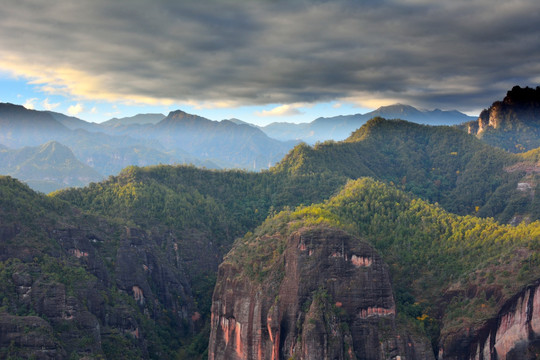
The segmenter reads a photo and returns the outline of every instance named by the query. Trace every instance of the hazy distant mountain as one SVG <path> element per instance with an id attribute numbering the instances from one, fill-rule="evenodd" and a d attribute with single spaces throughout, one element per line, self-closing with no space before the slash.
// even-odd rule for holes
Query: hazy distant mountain
<path id="1" fill-rule="evenodd" d="M 430 125 L 455 125 L 470 121 L 475 118 L 466 115 L 456 110 L 449 111 L 445 111 L 437 109 L 430 111 L 419 110 L 409 105 L 397 104 L 381 107 L 365 114 L 344 115 L 333 117 L 321 117 L 307 124 L 273 123 L 261 128 L 268 136 L 282 141 L 296 139 L 300 139 L 309 143 L 314 143 L 318 141 L 333 140 L 342 140 L 346 138 L 355 130 L 359 128 L 370 119 L 376 117 L 383 117 L 389 119 L 400 119 L 421 124 Z"/>
<path id="2" fill-rule="evenodd" d="M 255 125 L 244 121 L 236 118 L 232 118 L 230 119 L 224 119 L 224 120 L 232 122 L 238 125 L 247 125 L 255 127 L 259 127 Z"/>
<path id="3" fill-rule="evenodd" d="M 208 168 L 242 168 L 256 170 L 268 168 L 281 159 L 297 142 L 284 143 L 270 138 L 255 126 L 225 120 L 215 121 L 180 111 L 173 112 L 166 117 L 162 114 L 141 114 L 133 117 L 118 119 L 112 119 L 103 124 L 89 123 L 81 119 L 54 112 L 28 110 L 22 106 L 10 104 L 0 104 L 0 144 L 10 149 L 18 149 L 29 146 L 39 146 L 50 141 L 58 141 L 66 146 L 72 156 L 101 175 L 107 176 L 116 174 L 129 165 L 144 166 L 162 164 L 191 164 Z M 28 182 L 34 188 L 43 191 L 49 191 L 58 187 L 49 183 L 57 181 L 65 186 L 82 185 L 71 180 L 61 181 L 42 172 L 41 178 L 46 180 L 46 189 L 40 184 L 34 185 L 38 179 L 38 171 L 33 173 L 31 183 L 26 173 L 10 168 L 4 172 Z M 88 176 L 81 174 L 78 178 L 94 181 L 95 177 Z M 21 157 L 9 156 L 10 160 L 23 161 Z M 6 151 L 3 160 L 8 160 Z M 82 172 L 83 168 L 75 167 Z"/>
<path id="4" fill-rule="evenodd" d="M 21 149 L 12 150 L 6 148 L 0 149 L 0 174 L 7 175 L 20 179 L 36 190 L 47 193 L 61 188 L 86 185 L 91 182 L 101 181 L 104 177 L 94 169 L 78 160 L 69 148 L 55 141 L 51 141 L 43 145 L 35 147 L 25 147 Z"/>
<path id="5" fill-rule="evenodd" d="M 49 111 L 45 111 L 45 113 L 49 113 L 52 117 L 63 125 L 72 130 L 82 129 L 91 132 L 96 132 L 103 131 L 99 124 L 94 123 L 90 123 L 79 118 L 65 115 L 61 113 Z"/>
<path id="6" fill-rule="evenodd" d="M 22 106 L 8 103 L 0 103 L 0 143 L 12 148 L 27 146 L 36 146 L 51 140 L 61 140 L 70 133 L 69 129 L 54 118 L 50 113 L 26 109 Z"/>
<path id="7" fill-rule="evenodd" d="M 153 127 L 152 136 L 157 136 L 165 147 L 175 149 L 182 149 L 200 158 L 204 158 L 219 162 L 223 160 L 225 166 L 234 167 L 256 170 L 267 168 L 278 161 L 294 146 L 294 142 L 285 143 L 268 137 L 265 133 L 256 127 L 244 124 L 237 124 L 228 120 L 214 121 L 178 110 L 170 113 L 167 117 Z"/>
<path id="8" fill-rule="evenodd" d="M 140 125 L 151 124 L 156 124 L 162 120 L 166 117 L 164 114 L 156 113 L 149 113 L 145 114 L 138 114 L 134 116 L 129 117 L 117 118 L 113 118 L 102 123 L 99 125 L 106 126 L 122 126 L 138 124 Z"/>
<path id="9" fill-rule="evenodd" d="M 534 149 L 540 147 L 540 87 L 533 88 L 516 86 L 508 92 L 503 100 L 494 102 L 488 109 L 483 110 L 478 119 L 463 126 L 469 133 L 475 134 L 479 138 L 490 145 L 500 147 L 511 152 L 522 152 Z"/>
<path id="10" fill-rule="evenodd" d="M 0 168 L 1 172 L 21 179 L 37 190 L 47 192 L 62 187 L 77 186 L 101 179 L 102 177 L 116 174 L 126 167 L 132 165 L 143 166 L 161 164 L 180 164 L 184 163 L 211 168 L 220 168 L 217 164 L 209 160 L 203 160 L 180 149 L 166 149 L 157 138 L 135 138 L 124 134 L 134 130 L 141 131 L 139 127 L 152 125 L 137 125 L 113 127 L 104 126 L 54 112 L 29 110 L 19 105 L 0 103 L 0 149 L 7 150 L 1 153 L 4 165 Z M 95 172 L 92 176 L 88 176 L 85 169 L 78 166 L 73 167 L 73 172 L 80 171 L 79 175 L 65 174 L 65 167 L 61 171 L 44 163 L 44 167 L 32 164 L 33 158 L 29 163 L 25 157 L 31 156 L 35 149 L 26 148 L 42 145 L 51 141 L 57 141 L 63 144 L 61 153 L 66 156 L 69 149 L 69 155 Z M 52 172 L 57 172 L 58 177 L 63 176 L 66 180 L 57 179 Z M 23 163 L 28 164 L 27 168 L 15 168 Z M 5 162 L 11 163 L 10 167 L 6 167 Z M 27 169 L 34 169 L 31 175 Z M 138 118 L 144 119 L 145 115 Z M 58 149 L 59 145 L 52 148 Z"/>

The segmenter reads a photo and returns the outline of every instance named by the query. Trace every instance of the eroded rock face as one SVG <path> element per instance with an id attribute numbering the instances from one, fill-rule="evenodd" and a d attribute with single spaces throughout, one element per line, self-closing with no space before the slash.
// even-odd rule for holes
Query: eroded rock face
<path id="1" fill-rule="evenodd" d="M 178 328 L 185 334 L 191 333 L 197 321 L 188 277 L 178 262 L 171 241 L 156 238 L 164 234 L 150 234 L 137 229 L 125 228 L 116 246 L 105 230 L 97 233 L 88 229 L 71 227 L 45 230 L 50 242 L 56 245 L 51 249 L 53 256 L 27 259 L 27 252 L 19 249 L 10 249 L 15 259 L 5 262 L 0 295 L 5 312 L 0 312 L 0 358 L 12 356 L 23 358 L 58 359 L 84 356 L 103 358 L 107 356 L 106 347 L 114 347 L 119 339 L 133 339 L 133 346 L 139 358 L 149 358 L 147 334 L 142 319 L 159 320 L 165 310 L 169 311 L 170 317 L 183 326 Z M 11 239 L 17 240 L 17 227 L 4 227 L 0 230 L 0 243 L 4 244 Z M 18 316 L 14 315 L 37 315 L 33 316 Z"/>
<path id="2" fill-rule="evenodd" d="M 508 91 L 506 97 L 501 101 L 494 102 L 490 108 L 482 111 L 478 120 L 477 133 L 481 133 L 490 128 L 495 129 L 502 127 L 509 127 L 516 126 L 516 122 L 521 121 L 530 124 L 538 125 L 540 117 L 540 86 L 535 89 L 516 86 L 510 91 Z"/>
<path id="3" fill-rule="evenodd" d="M 262 283 L 248 278 L 234 263 L 225 261 L 220 268 L 212 306 L 212 327 L 209 348 L 209 359 L 288 359 L 293 356 L 298 359 L 434 359 L 428 340 L 416 338 L 396 329 L 395 305 L 387 266 L 372 247 L 340 230 L 324 228 L 298 230 L 287 237 L 285 250 L 276 263 L 277 267 Z"/>
<path id="4" fill-rule="evenodd" d="M 13 358 L 30 358 L 43 360 L 48 359 L 66 359 L 67 357 L 64 350 L 55 338 L 52 327 L 42 318 L 35 316 L 16 316 L 5 314 L 0 315 L 0 358 L 6 358 L 9 356 Z"/>
<path id="5" fill-rule="evenodd" d="M 441 346 L 440 359 L 499 360 L 531 360 L 540 358 L 540 281 L 535 284 L 528 287 L 506 302 L 496 318 L 487 322 L 484 327 L 476 331 L 464 332 L 446 340 L 446 349 Z"/>

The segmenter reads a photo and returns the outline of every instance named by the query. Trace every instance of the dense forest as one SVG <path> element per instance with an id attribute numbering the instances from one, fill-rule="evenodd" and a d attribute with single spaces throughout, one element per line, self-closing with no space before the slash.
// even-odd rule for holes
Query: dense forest
<path id="1" fill-rule="evenodd" d="M 454 215 L 437 206 L 409 195 L 392 187 L 368 178 L 348 182 L 340 193 L 321 204 L 299 207 L 294 210 L 284 211 L 267 220 L 256 230 L 238 241 L 224 261 L 238 264 L 244 275 L 255 281 L 271 282 L 270 278 L 279 276 L 284 263 L 281 257 L 287 236 L 298 229 L 321 226 L 339 228 L 364 239 L 374 246 L 390 268 L 395 288 L 398 311 L 409 322 L 426 333 L 435 344 L 457 328 L 478 326 L 481 322 L 495 317 L 501 305 L 522 288 L 540 277 L 539 269 L 540 223 L 522 224 L 518 226 L 503 225 L 490 218 Z"/>

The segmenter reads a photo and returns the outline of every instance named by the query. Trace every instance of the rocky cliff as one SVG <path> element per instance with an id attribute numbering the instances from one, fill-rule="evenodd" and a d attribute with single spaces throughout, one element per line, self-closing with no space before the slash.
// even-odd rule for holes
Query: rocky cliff
<path id="1" fill-rule="evenodd" d="M 523 88 L 515 85 L 507 94 L 503 100 L 494 102 L 489 108 L 482 111 L 477 121 L 468 123 L 467 128 L 468 132 L 477 136 L 491 145 L 503 148 L 512 152 L 521 152 L 533 149 L 540 146 L 540 134 L 539 130 L 540 126 L 540 86 L 535 89 L 527 87 Z"/>
<path id="2" fill-rule="evenodd" d="M 540 280 L 528 286 L 507 301 L 501 308 L 497 317 L 486 321 L 484 325 L 478 329 L 462 329 L 459 333 L 442 340 L 439 356 L 440 359 L 456 360 L 460 359 L 477 360 L 531 360 L 540 358 Z"/>
<path id="3" fill-rule="evenodd" d="M 166 352 L 170 342 L 188 338 L 200 324 L 200 315 L 194 302 L 189 278 L 178 258 L 182 249 L 178 247 L 179 240 L 169 233 L 150 233 L 135 227 L 125 227 L 105 219 L 91 216 L 31 191 L 25 186 L 10 178 L 0 177 L 0 358 L 35 358 L 39 359 L 104 358 L 116 359 L 155 358 L 167 359 L 175 356 Z"/>
<path id="4" fill-rule="evenodd" d="M 387 266 L 372 247 L 342 231 L 329 228 L 318 227 L 301 229 L 288 234 L 263 235 L 245 244 L 247 248 L 238 245 L 219 268 L 218 279 L 213 298 L 209 360 L 228 359 L 365 359 L 434 359 L 429 341 L 403 329 L 396 319 L 396 308 Z M 263 261 L 257 260 L 249 266 L 250 247 L 273 249 Z"/>

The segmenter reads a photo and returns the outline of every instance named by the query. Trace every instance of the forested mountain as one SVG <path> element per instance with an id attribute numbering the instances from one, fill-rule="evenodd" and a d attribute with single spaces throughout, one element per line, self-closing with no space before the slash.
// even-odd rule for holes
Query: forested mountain
<path id="1" fill-rule="evenodd" d="M 25 147 L 21 149 L 13 150 L 6 148 L 0 149 L 0 173 L 9 175 L 25 182 L 34 189 L 46 193 L 67 187 L 83 186 L 91 182 L 96 182 L 102 180 L 103 176 L 89 166 L 80 162 L 74 155 L 70 149 L 55 141 L 51 141 L 41 146 L 33 147 Z"/>
<path id="2" fill-rule="evenodd" d="M 503 100 L 494 102 L 489 108 L 484 110 L 476 122 L 470 122 L 465 125 L 469 133 L 475 134 L 479 138 L 491 145 L 502 148 L 508 151 L 516 153 L 531 150 L 540 147 L 540 87 L 533 88 L 516 86 L 506 93 L 507 94 Z"/>
<path id="3" fill-rule="evenodd" d="M 277 171 L 298 174 L 326 173 L 338 174 L 352 179 L 367 176 L 386 181 L 432 202 L 437 202 L 449 211 L 459 214 L 475 214 L 482 217 L 491 216 L 507 222 L 517 215 L 538 219 L 540 215 L 537 198 L 533 194 L 537 187 L 536 174 L 526 167 L 536 168 L 536 163 L 518 155 L 513 155 L 487 145 L 470 135 L 464 133 L 458 129 L 449 127 L 433 127 L 409 123 L 404 121 L 376 118 L 371 120 L 343 142 L 327 142 L 311 147 L 304 145 L 296 146 L 276 167 Z"/>
<path id="4" fill-rule="evenodd" d="M 297 124 L 287 123 L 273 123 L 260 128 L 269 136 L 281 140 L 285 140 L 300 139 L 310 144 L 313 144 L 319 141 L 333 140 L 337 141 L 346 139 L 351 133 L 359 128 L 369 120 L 375 117 L 382 117 L 388 119 L 401 119 L 420 124 L 431 125 L 456 125 L 471 121 L 473 118 L 455 110 L 451 111 L 443 111 L 438 109 L 430 111 L 422 111 L 408 105 L 396 104 L 395 105 L 383 106 L 373 111 L 364 114 L 346 115 L 325 118 L 321 117 L 316 119 L 310 123 Z"/>
<path id="5" fill-rule="evenodd" d="M 497 358 L 525 358 L 539 349 L 529 336 L 538 338 L 539 328 L 526 333 L 528 313 L 539 313 L 538 296 L 540 226 L 538 222 L 516 227 L 500 224 L 491 219 L 457 216 L 370 178 L 348 183 L 341 192 L 324 203 L 282 212 L 266 221 L 255 231 L 238 240 L 220 267 L 212 310 L 212 334 L 210 338 L 210 359 L 242 358 L 241 354 L 259 349 L 259 354 L 276 354 L 281 358 L 315 359 L 308 351 L 315 349 L 340 359 L 353 358 L 384 359 L 399 356 L 416 359 L 434 359 L 434 354 L 426 353 L 422 338 L 429 337 L 440 359 Z M 384 282 L 384 269 L 378 254 L 389 267 L 396 303 L 385 297 L 390 284 Z M 530 305 L 527 309 L 519 307 L 519 303 L 528 300 Z M 255 309 L 255 313 L 245 311 L 246 307 Z M 413 334 L 402 334 L 408 328 Z M 252 321 L 257 327 L 247 328 Z M 376 251 L 365 245 L 364 241 L 369 243 Z M 350 272 L 360 272 L 351 278 Z M 409 345 L 401 346 L 405 338 Z M 532 289 L 526 287 L 534 282 Z"/>
<path id="6" fill-rule="evenodd" d="M 490 357 L 497 352 L 522 359 L 538 350 L 533 340 L 540 335 L 531 321 L 540 319 L 540 309 L 537 305 L 539 224 L 538 175 L 538 149 L 524 154 L 512 154 L 491 146 L 457 128 L 425 126 L 404 121 L 373 118 L 344 141 L 295 146 L 275 167 L 257 173 L 238 170 L 212 170 L 186 166 L 131 166 L 104 181 L 81 188 L 62 190 L 44 197 L 10 177 L 0 177 L 0 284 L 2 291 L 0 318 L 0 357 L 52 357 L 64 359 L 80 357 L 185 359 L 254 358 L 261 357 L 312 359 L 329 354 L 338 359 L 395 357 L 425 359 L 448 359 Z M 245 133 L 251 133 L 251 126 L 205 120 L 177 112 L 155 125 L 143 125 L 166 134 L 201 123 L 208 127 L 209 138 L 230 126 L 240 126 Z M 113 142 L 119 135 L 100 134 Z M 126 145 L 138 139 L 124 135 Z M 511 332 L 501 323 L 517 326 Z"/>

